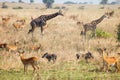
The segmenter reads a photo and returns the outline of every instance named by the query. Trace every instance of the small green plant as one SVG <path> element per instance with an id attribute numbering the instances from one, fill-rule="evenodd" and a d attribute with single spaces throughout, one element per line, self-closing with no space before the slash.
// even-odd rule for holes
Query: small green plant
<path id="1" fill-rule="evenodd" d="M 97 29 L 96 32 L 96 37 L 99 38 L 109 38 L 113 35 L 100 29 Z"/>

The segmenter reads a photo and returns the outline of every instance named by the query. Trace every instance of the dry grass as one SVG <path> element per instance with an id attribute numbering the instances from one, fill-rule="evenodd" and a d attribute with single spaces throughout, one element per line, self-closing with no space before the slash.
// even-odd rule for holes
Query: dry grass
<path id="1" fill-rule="evenodd" d="M 35 56 L 39 56 L 40 60 L 40 62 L 45 63 L 46 63 L 46 60 L 41 59 L 41 55 L 46 52 L 53 53 L 57 54 L 58 58 L 57 63 L 56 65 L 61 63 L 64 62 L 68 62 L 72 61 L 74 62 L 76 58 L 75 59 L 75 54 L 78 52 L 82 52 L 84 53 L 88 51 L 91 51 L 95 57 L 95 59 L 93 63 L 100 62 L 99 60 L 100 56 L 96 49 L 96 48 L 101 47 L 105 47 L 109 49 L 109 50 L 113 49 L 114 50 L 109 53 L 111 55 L 116 55 L 119 51 L 119 47 L 116 51 L 115 46 L 117 45 L 115 35 L 116 37 L 115 29 L 116 31 L 116 25 L 118 25 L 120 20 L 120 10 L 116 9 L 118 8 L 118 5 L 108 5 L 104 8 L 106 9 L 98 9 L 102 6 L 92 5 L 85 5 L 85 9 L 84 10 L 80 10 L 79 7 L 81 6 L 77 5 L 54 5 L 54 7 L 57 6 L 64 6 L 68 9 L 67 10 L 63 10 L 64 16 L 65 17 L 60 16 L 48 21 L 46 26 L 48 27 L 44 30 L 44 37 L 42 38 L 41 39 L 40 28 L 36 28 L 34 34 L 34 43 L 31 40 L 31 35 L 28 35 L 27 33 L 31 27 L 30 28 L 31 15 L 34 19 L 35 18 L 43 14 L 49 14 L 58 11 L 57 9 L 45 9 L 43 5 L 35 4 L 23 4 L 7 3 L 6 6 L 7 4 L 9 8 L 7 9 L 0 9 L 0 16 L 14 15 L 10 20 L 10 21 L 7 27 L 2 27 L 4 26 L 0 25 L 0 42 L 3 43 L 13 44 L 15 42 L 20 42 L 19 47 L 24 48 L 27 54 L 26 53 L 26 57 Z M 115 12 L 114 16 L 109 19 L 104 19 L 97 27 L 100 29 L 102 29 L 114 35 L 111 38 L 107 39 L 90 39 L 84 42 L 84 45 L 83 42 L 82 36 L 80 36 L 80 31 L 82 30 L 82 26 L 78 26 L 76 23 L 77 21 L 71 19 L 70 16 L 73 15 L 77 15 L 77 19 L 78 21 L 82 21 L 85 23 L 90 22 L 90 21 L 98 18 L 103 15 L 107 10 L 108 12 L 108 8 L 109 6 L 110 10 L 114 10 Z M 3 69 L 7 70 L 12 69 L 17 69 L 22 68 L 22 64 L 18 55 L 17 55 L 12 52 L 8 52 L 4 50 L 1 50 L 0 53 L 0 63 L 1 61 L 0 68 Z M 26 21 L 25 27 L 20 30 L 16 31 L 12 25 L 14 21 L 18 20 L 16 19 L 25 19 Z M 42 48 L 42 50 L 37 51 L 39 52 L 31 51 L 27 51 L 25 48 L 25 46 L 32 45 L 36 45 L 41 44 Z M 17 6 L 21 6 L 24 8 L 22 9 L 13 9 L 11 8 L 15 7 Z M 0 22 L 1 24 L 1 19 Z M 0 4 L 1 6 L 1 2 Z"/>

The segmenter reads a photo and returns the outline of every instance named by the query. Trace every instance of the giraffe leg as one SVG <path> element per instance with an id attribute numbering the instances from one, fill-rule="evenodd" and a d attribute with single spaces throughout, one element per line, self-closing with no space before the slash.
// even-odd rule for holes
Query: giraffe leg
<path id="1" fill-rule="evenodd" d="M 32 22 L 30 23 L 32 28 L 29 30 L 28 34 L 32 32 L 33 33 L 35 29 L 36 25 L 36 23 Z"/>
<path id="2" fill-rule="evenodd" d="M 30 34 L 32 32 L 33 34 L 35 27 L 33 27 L 29 30 L 28 34 Z"/>
<path id="3" fill-rule="evenodd" d="M 43 31 L 43 26 L 41 26 L 41 33 L 42 37 L 44 32 Z"/>
<path id="4" fill-rule="evenodd" d="M 96 34 L 95 30 L 92 30 L 92 37 L 95 37 L 95 32 Z"/>
<path id="5" fill-rule="evenodd" d="M 96 24 L 93 28 L 93 30 L 92 33 L 93 31 L 93 36 L 91 37 L 96 37 Z"/>

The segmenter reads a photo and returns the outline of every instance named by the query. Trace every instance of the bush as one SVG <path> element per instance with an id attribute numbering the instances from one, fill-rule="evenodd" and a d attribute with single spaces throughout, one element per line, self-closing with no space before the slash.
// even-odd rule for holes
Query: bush
<path id="1" fill-rule="evenodd" d="M 78 9 L 84 10 L 85 6 L 80 6 Z"/>
<path id="2" fill-rule="evenodd" d="M 53 8 L 56 9 L 66 9 L 66 7 L 64 6 L 61 7 L 57 6 Z"/>
<path id="3" fill-rule="evenodd" d="M 68 2 L 64 2 L 64 4 L 75 4 L 77 3 L 70 1 L 66 1 Z"/>
<path id="4" fill-rule="evenodd" d="M 117 8 L 120 9 L 120 7 Z"/>
<path id="5" fill-rule="evenodd" d="M 60 7 L 63 9 L 66 9 L 66 7 L 64 6 Z"/>
<path id="6" fill-rule="evenodd" d="M 104 9 L 104 7 L 100 7 L 100 9 Z"/>
<path id="7" fill-rule="evenodd" d="M 109 38 L 113 35 L 109 33 L 102 30 L 97 29 L 96 32 L 96 37 L 99 38 Z"/>
<path id="8" fill-rule="evenodd" d="M 54 9 L 61 9 L 59 8 L 61 7 L 58 6 L 54 7 Z"/>
<path id="9" fill-rule="evenodd" d="M 4 3 L 2 3 L 2 7 L 0 8 L 8 8 L 8 6 Z"/>
<path id="10" fill-rule="evenodd" d="M 23 7 L 19 6 L 17 7 L 13 7 L 13 9 L 23 9 Z"/>

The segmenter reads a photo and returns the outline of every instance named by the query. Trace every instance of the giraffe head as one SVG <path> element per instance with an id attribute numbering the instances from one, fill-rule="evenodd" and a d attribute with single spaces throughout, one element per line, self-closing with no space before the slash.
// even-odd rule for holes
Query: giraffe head
<path id="1" fill-rule="evenodd" d="M 103 15 L 105 18 L 109 18 L 110 17 L 108 12 L 107 12 Z"/>
<path id="2" fill-rule="evenodd" d="M 114 13 L 114 11 L 112 11 L 108 13 L 110 17 L 112 17 Z"/>
<path id="3" fill-rule="evenodd" d="M 115 11 L 110 11 L 112 12 L 107 12 L 103 15 L 107 18 L 109 18 L 113 16 L 114 12 Z"/>
<path id="4" fill-rule="evenodd" d="M 59 9 L 58 15 L 64 16 L 61 9 L 60 11 Z"/>

